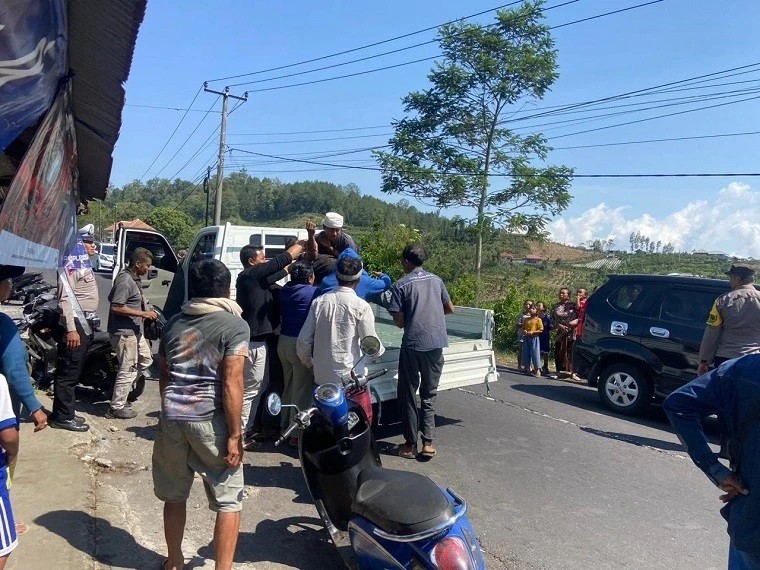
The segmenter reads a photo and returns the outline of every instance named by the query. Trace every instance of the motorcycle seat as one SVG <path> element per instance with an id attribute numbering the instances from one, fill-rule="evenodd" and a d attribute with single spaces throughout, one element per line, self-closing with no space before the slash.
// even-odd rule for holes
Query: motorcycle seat
<path id="1" fill-rule="evenodd" d="M 359 476 L 357 492 L 352 505 L 353 512 L 367 519 L 384 531 L 403 536 L 425 531 L 446 522 L 455 514 L 454 506 L 442 489 L 426 476 L 410 472 L 387 469 L 375 466 L 369 466 L 362 470 Z"/>
<path id="2" fill-rule="evenodd" d="M 111 335 L 107 332 L 103 331 L 95 331 L 93 337 L 93 344 L 100 344 L 109 343 Z"/>

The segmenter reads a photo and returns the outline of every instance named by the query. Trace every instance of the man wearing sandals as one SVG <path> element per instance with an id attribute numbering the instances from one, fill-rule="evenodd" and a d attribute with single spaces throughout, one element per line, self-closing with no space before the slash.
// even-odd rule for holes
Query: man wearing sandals
<path id="1" fill-rule="evenodd" d="M 424 249 L 417 244 L 407 245 L 402 254 L 402 263 L 405 273 L 392 288 L 389 310 L 397 326 L 404 329 L 399 361 L 398 395 L 401 411 L 405 442 L 397 448 L 398 455 L 405 458 L 414 458 L 417 453 L 417 439 L 420 431 L 422 442 L 422 456 L 433 457 L 436 451 L 433 445 L 435 422 L 434 404 L 444 361 L 443 350 L 449 343 L 444 315 L 454 313 L 454 307 L 443 281 L 437 276 L 424 270 L 422 266 L 427 257 Z M 421 409 L 417 409 L 416 394 L 419 389 Z"/>
<path id="2" fill-rule="evenodd" d="M 242 419 L 244 362 L 248 356 L 249 326 L 241 317 L 241 308 L 230 298 L 231 273 L 220 260 L 206 260 L 190 265 L 188 285 L 191 298 L 166 325 L 159 349 L 161 414 L 152 457 L 154 493 L 164 504 L 164 525 L 168 556 L 161 567 L 165 570 L 180 570 L 185 566 L 182 545 L 186 515 L 186 504 L 196 473 L 202 478 L 211 511 L 217 512 L 214 533 L 215 567 L 219 570 L 231 570 L 238 537 L 244 486 L 242 462 L 243 450 Z"/>

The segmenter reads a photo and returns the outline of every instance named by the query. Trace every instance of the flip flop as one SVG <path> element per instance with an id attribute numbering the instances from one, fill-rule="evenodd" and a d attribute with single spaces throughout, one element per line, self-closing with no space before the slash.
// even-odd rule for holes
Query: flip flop
<path id="1" fill-rule="evenodd" d="M 29 526 L 22 522 L 18 522 L 20 523 L 16 523 L 15 527 L 17 536 L 20 536 L 26 534 L 29 530 Z"/>
<path id="2" fill-rule="evenodd" d="M 410 447 L 405 444 L 396 446 L 395 452 L 396 450 L 396 455 L 402 458 L 409 459 L 414 459 L 417 454 L 416 449 Z"/>
<path id="3" fill-rule="evenodd" d="M 434 457 L 436 454 L 436 450 L 431 446 L 423 446 L 422 450 L 420 454 L 425 457 L 430 458 Z M 428 448 L 427 450 L 425 449 Z"/>

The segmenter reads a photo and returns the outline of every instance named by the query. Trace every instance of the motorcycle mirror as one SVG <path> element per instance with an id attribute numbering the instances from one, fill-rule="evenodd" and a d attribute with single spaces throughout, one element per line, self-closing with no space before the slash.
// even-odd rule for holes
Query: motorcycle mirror
<path id="1" fill-rule="evenodd" d="M 267 410 L 270 415 L 275 416 L 280 413 L 282 406 L 281 397 L 276 393 L 271 393 L 268 397 L 266 401 Z"/>
<path id="2" fill-rule="evenodd" d="M 360 349 L 363 354 L 370 357 L 375 357 L 380 353 L 381 345 L 379 338 L 372 336 L 367 336 L 362 338 L 360 342 Z"/>

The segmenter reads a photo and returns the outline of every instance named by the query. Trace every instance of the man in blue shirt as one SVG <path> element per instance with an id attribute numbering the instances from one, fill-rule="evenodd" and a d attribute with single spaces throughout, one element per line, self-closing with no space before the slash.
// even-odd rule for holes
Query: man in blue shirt
<path id="1" fill-rule="evenodd" d="M 383 273 L 377 273 L 375 277 L 370 276 L 366 270 L 363 269 L 357 286 L 355 290 L 357 296 L 369 302 L 374 302 L 381 304 L 381 295 L 392 287 L 392 281 L 391 277 Z M 338 287 L 337 271 L 334 268 L 331 273 L 323 278 L 321 285 L 322 294 L 331 291 Z M 349 247 L 341 252 L 337 259 L 338 263 L 342 259 L 347 258 L 360 259 L 358 254 L 353 248 Z"/>
<path id="2" fill-rule="evenodd" d="M 726 362 L 707 374 L 701 376 L 671 394 L 663 403 L 663 407 L 692 460 L 724 494 L 719 497 L 726 505 L 721 512 L 728 522 L 730 540 L 728 570 L 760 569 L 760 354 L 753 354 Z M 710 449 L 700 421 L 715 413 L 720 420 L 728 443 L 727 447 L 730 469 L 718 461 L 718 456 Z"/>
<path id="3" fill-rule="evenodd" d="M 398 456 L 411 459 L 416 456 L 418 435 L 421 431 L 422 448 L 421 455 L 432 458 L 436 452 L 433 443 L 435 424 L 434 404 L 444 361 L 442 349 L 448 346 L 448 337 L 445 316 L 455 311 L 444 282 L 437 276 L 424 270 L 422 266 L 427 257 L 424 249 L 420 245 L 412 244 L 403 249 L 402 260 L 405 275 L 396 282 L 392 289 L 389 310 L 397 326 L 404 329 L 400 352 L 397 395 L 401 409 L 405 443 L 397 448 Z M 421 409 L 417 409 L 416 394 L 419 389 Z"/>

